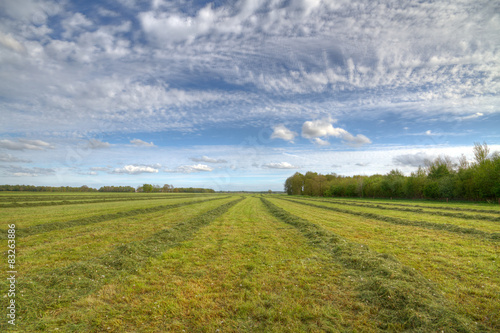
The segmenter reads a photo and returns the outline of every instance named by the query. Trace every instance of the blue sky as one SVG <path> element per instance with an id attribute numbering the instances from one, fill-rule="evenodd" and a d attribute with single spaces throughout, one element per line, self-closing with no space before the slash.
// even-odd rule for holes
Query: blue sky
<path id="1" fill-rule="evenodd" d="M 409 174 L 427 159 L 446 154 L 457 158 L 463 153 L 471 160 L 473 142 L 487 142 L 493 150 L 500 150 L 500 4 L 494 1 L 382 1 L 260 0 L 230 1 L 95 1 L 3 0 L 0 9 L 0 183 L 17 184 L 89 186 L 159 184 L 212 187 L 217 190 L 282 190 L 284 180 L 296 171 L 335 172 L 342 175 L 386 173 L 395 167 Z"/>

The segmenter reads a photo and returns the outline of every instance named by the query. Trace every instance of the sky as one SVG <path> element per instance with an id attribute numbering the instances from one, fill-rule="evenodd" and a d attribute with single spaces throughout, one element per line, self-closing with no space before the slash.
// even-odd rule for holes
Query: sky
<path id="1" fill-rule="evenodd" d="M 60 186 L 82 186 L 169 184 L 179 187 L 205 187 L 220 190 L 282 190 L 285 179 L 296 172 L 311 171 L 344 175 L 387 173 L 394 168 L 409 174 L 428 160 L 444 154 L 456 158 L 463 154 L 471 161 L 474 142 L 487 143 L 493 151 L 500 149 L 500 1 L 431 1 L 357 0 L 335 1 L 309 0 L 176 1 L 150 0 L 93 1 L 5 0 L 0 3 L 0 183 Z"/>

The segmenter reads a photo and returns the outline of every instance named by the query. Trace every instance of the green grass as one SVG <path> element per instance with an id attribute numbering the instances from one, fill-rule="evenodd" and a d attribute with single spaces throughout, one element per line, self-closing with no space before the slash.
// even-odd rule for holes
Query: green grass
<path id="1" fill-rule="evenodd" d="M 18 261 L 30 264 L 23 268 L 23 276 L 36 274 L 37 269 L 48 267 L 52 268 L 64 266 L 80 260 L 87 260 L 107 252 L 115 246 L 127 243 L 132 240 L 136 241 L 144 239 L 158 231 L 168 228 L 177 223 L 203 213 L 234 199 L 234 198 L 221 198 L 221 199 L 200 202 L 196 203 L 196 207 L 182 206 L 167 211 L 163 210 L 150 213 L 146 213 L 108 220 L 97 225 L 87 224 L 77 225 L 62 232 L 58 230 L 26 237 L 22 239 L 23 250 L 18 254 Z"/>
<path id="2" fill-rule="evenodd" d="M 471 222 L 464 222 L 457 219 L 450 220 L 449 218 L 445 219 L 439 216 L 425 215 L 406 212 L 379 210 L 361 207 L 354 207 L 315 201 L 283 198 L 283 200 L 290 201 L 309 206 L 357 216 L 379 220 L 400 225 L 406 225 L 438 230 L 445 230 L 447 231 L 495 241 L 500 241 L 499 222 L 491 222 L 487 223 L 481 222 L 474 224 Z M 479 229 L 486 229 L 486 231 Z"/>
<path id="3" fill-rule="evenodd" d="M 113 332 L 214 332 L 218 330 L 228 332 L 248 331 L 267 332 L 292 332 L 349 331 L 352 326 L 363 331 L 375 331 L 377 323 L 374 314 L 376 309 L 351 296 L 354 291 L 349 281 L 341 279 L 342 267 L 333 261 L 328 253 L 316 249 L 294 229 L 270 216 L 257 198 L 246 198 L 223 215 L 199 231 L 194 237 L 167 251 L 159 258 L 152 259 L 138 272 L 102 287 L 99 291 L 75 303 L 68 309 L 54 312 L 50 318 L 46 318 L 48 328 L 59 327 L 68 331 Z"/>
<path id="4" fill-rule="evenodd" d="M 4 320 L 0 322 L 0 332 L 355 332 L 492 332 L 500 330 L 500 310 L 499 241 L 489 236 L 499 232 L 499 222 L 432 215 L 443 203 L 397 201 L 401 206 L 379 203 L 385 208 L 369 207 L 371 200 L 341 200 L 298 198 L 280 195 L 251 196 L 223 195 L 159 195 L 102 193 L 107 202 L 0 209 L 0 246 L 5 256 L 1 266 L 7 272 L 7 224 L 16 223 L 18 233 L 16 241 L 18 279 L 16 287 L 17 325 L 14 329 Z M 101 193 L 56 195 L 62 201 L 100 200 Z M 32 202 L 54 201 L 54 194 L 16 195 Z M 484 207 L 460 203 L 460 211 L 443 210 L 454 214 Z M 474 229 L 479 233 L 464 233 L 461 229 Z M 7 291 L 7 280 L 3 279 L 0 286 Z M 9 201 L 9 196 L 1 193 L 0 200 Z M 8 298 L 4 297 L 1 308 L 6 308 Z M 446 224 L 460 229 L 447 229 Z"/>
<path id="5" fill-rule="evenodd" d="M 7 228 L 7 224 L 15 223 L 18 228 L 25 228 L 40 224 L 44 224 L 58 222 L 64 222 L 72 220 L 98 216 L 99 215 L 120 213 L 137 209 L 145 209 L 164 205 L 168 205 L 209 198 L 210 197 L 185 197 L 177 198 L 169 200 L 160 199 L 129 201 L 110 202 L 87 204 L 83 204 L 64 206 L 26 207 L 0 209 L 0 219 L 2 222 L 0 233 L 4 233 Z"/>
<path id="6" fill-rule="evenodd" d="M 181 242 L 189 238 L 200 228 L 222 214 L 241 199 L 236 199 L 183 221 L 175 224 L 169 228 L 162 229 L 146 238 L 118 245 L 109 252 L 93 258 L 76 262 L 64 267 L 54 269 L 50 267 L 38 270 L 36 276 L 20 277 L 17 287 L 22 293 L 19 299 L 20 305 L 18 311 L 19 321 L 29 323 L 25 329 L 42 331 L 46 330 L 44 315 L 78 300 L 78 299 L 98 290 L 109 280 L 124 274 L 136 272 L 149 258 L 156 257 L 169 248 L 176 246 Z M 6 323 L 0 321 L 0 327 L 5 327 Z"/>
<path id="7" fill-rule="evenodd" d="M 420 208 L 424 208 L 463 212 L 487 213 L 496 214 L 500 214 L 500 205 L 496 202 L 489 203 L 485 202 L 468 202 L 452 201 L 448 202 L 442 201 L 418 200 L 400 199 L 391 200 L 387 199 L 356 198 L 332 197 L 322 198 L 323 199 L 343 203 L 363 203 L 401 207 Z M 317 197 L 308 197 L 312 199 L 320 199 Z"/>
<path id="8" fill-rule="evenodd" d="M 320 209 L 285 200 L 272 199 L 273 203 L 291 213 L 327 229 L 344 238 L 364 245 L 375 251 L 393 256 L 400 262 L 413 268 L 430 281 L 436 284 L 436 288 L 451 302 L 458 312 L 487 327 L 498 329 L 500 325 L 500 305 L 499 298 L 500 292 L 499 259 L 498 242 L 477 239 L 466 235 L 461 236 L 441 230 L 431 230 L 414 226 L 398 225 L 353 215 Z"/>

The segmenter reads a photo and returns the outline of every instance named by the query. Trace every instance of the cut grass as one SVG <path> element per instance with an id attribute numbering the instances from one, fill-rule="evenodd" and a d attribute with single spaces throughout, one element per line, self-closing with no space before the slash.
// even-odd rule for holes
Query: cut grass
<path id="1" fill-rule="evenodd" d="M 437 230 L 444 230 L 450 232 L 477 237 L 494 241 L 500 241 L 500 232 L 488 232 L 474 228 L 468 228 L 448 223 L 442 223 L 430 222 L 423 220 L 415 220 L 403 219 L 403 218 L 380 214 L 376 214 L 367 210 L 357 209 L 347 209 L 342 206 L 317 203 L 305 200 L 298 200 L 281 198 L 279 199 L 294 202 L 299 204 L 346 214 L 349 214 L 366 218 L 374 219 L 394 224 L 412 226 Z"/>
<path id="2" fill-rule="evenodd" d="M 499 247 L 497 242 L 484 241 L 468 237 L 458 237 L 454 234 L 441 231 L 401 225 L 394 225 L 379 221 L 298 204 L 287 200 L 271 199 L 273 203 L 293 214 L 317 224 L 345 238 L 368 246 L 375 251 L 392 255 L 404 264 L 414 268 L 426 278 L 436 283 L 436 287 L 451 301 L 459 312 L 484 325 L 484 330 L 490 329 L 496 330 L 500 329 L 500 306 L 499 297 L 500 293 L 499 258 Z"/>
<path id="3" fill-rule="evenodd" d="M 85 204 L 103 203 L 107 202 L 126 201 L 149 200 L 156 200 L 160 199 L 164 200 L 173 199 L 193 197 L 192 195 L 190 196 L 167 196 L 161 197 L 157 196 L 151 197 L 104 197 L 92 199 L 88 198 L 76 197 L 76 198 L 64 196 L 57 198 L 41 200 L 37 200 L 37 198 L 20 198 L 16 200 L 15 198 L 9 198 L 9 201 L 0 203 L 0 208 L 8 208 L 29 207 L 52 206 L 66 205 Z"/>
<path id="4" fill-rule="evenodd" d="M 372 204 L 360 202 L 348 201 L 332 200 L 312 198 L 308 198 L 306 201 L 323 202 L 345 206 L 349 206 L 366 208 L 370 208 L 382 210 L 387 210 L 391 212 L 400 212 L 420 214 L 438 215 L 440 216 L 456 218 L 467 220 L 482 220 L 494 222 L 500 222 L 500 217 L 497 212 L 490 211 L 480 214 L 465 214 L 462 212 L 455 212 L 443 211 L 439 208 L 424 208 L 416 206 L 412 207 L 408 205 L 401 207 L 393 205 L 377 204 Z M 296 197 L 293 199 L 304 199 L 304 197 Z"/>
<path id="5" fill-rule="evenodd" d="M 107 214 L 112 214 L 137 209 L 144 209 L 164 205 L 167 203 L 162 199 L 156 199 L 154 200 L 142 200 L 118 202 L 95 203 L 90 205 L 84 204 L 61 206 L 27 207 L 0 209 L 0 219 L 2 222 L 0 233 L 4 233 L 7 229 L 7 224 L 14 224 L 20 229 L 30 227 L 36 225 L 57 222 L 61 222 Z M 199 196 L 198 197 L 175 198 L 168 201 L 168 204 L 173 204 L 200 200 Z M 214 198 L 222 195 L 210 196 Z"/>
<path id="6" fill-rule="evenodd" d="M 62 268 L 42 270 L 35 276 L 30 278 L 21 277 L 17 282 L 17 287 L 22 293 L 18 299 L 20 304 L 17 310 L 18 322 L 25 325 L 19 328 L 28 331 L 45 331 L 46 327 L 42 317 L 46 314 L 58 309 L 63 308 L 72 302 L 95 291 L 117 276 L 136 272 L 149 258 L 158 256 L 167 249 L 177 246 L 182 242 L 192 237 L 197 230 L 209 224 L 216 218 L 243 199 L 239 198 L 188 220 L 178 223 L 168 229 L 164 229 L 145 239 L 118 246 L 110 252 L 90 260 L 78 262 Z M 0 327 L 5 330 L 7 323 L 2 320 Z"/>
<path id="7" fill-rule="evenodd" d="M 153 259 L 135 274 L 112 281 L 93 294 L 72 304 L 69 308 L 61 309 L 44 318 L 47 330 L 58 327 L 66 331 L 85 332 L 254 332 L 338 332 L 355 331 L 372 332 L 376 330 L 375 309 L 354 297 L 350 281 L 342 279 L 342 267 L 333 261 L 328 253 L 316 249 L 293 228 L 270 216 L 257 198 L 246 198 L 205 228 L 199 230 L 193 238 L 166 252 L 159 258 Z"/>
<path id="8" fill-rule="evenodd" d="M 348 270 L 347 274 L 353 277 L 353 282 L 358 290 L 360 298 L 379 309 L 378 317 L 381 322 L 380 328 L 400 331 L 407 330 L 429 331 L 447 330 L 465 332 L 474 325 L 462 318 L 451 309 L 445 299 L 434 290 L 434 286 L 414 270 L 403 265 L 389 256 L 370 251 L 366 246 L 351 242 L 307 220 L 290 213 L 267 200 L 262 199 L 265 204 L 272 214 L 287 223 L 295 227 L 317 247 L 328 251 Z"/>
<path id="9" fill-rule="evenodd" d="M 218 330 L 222 332 L 373 332 L 377 331 L 444 332 L 464 331 L 477 332 L 500 331 L 500 308 L 499 243 L 491 239 L 404 224 L 399 224 L 297 203 L 310 201 L 313 205 L 346 208 L 338 204 L 307 199 L 278 200 L 287 196 L 266 195 L 273 215 L 258 198 L 250 197 L 237 203 L 234 197 L 212 196 L 175 197 L 167 203 L 180 207 L 154 211 L 168 202 L 161 199 L 41 207 L 0 209 L 0 214 L 15 221 L 18 231 L 39 224 L 80 220 L 146 208 L 142 213 L 91 223 L 76 224 L 67 228 L 16 238 L 18 279 L 16 287 L 17 327 L 19 332 L 53 331 L 66 332 L 213 332 Z M 348 210 L 411 221 L 426 217 L 427 213 L 350 206 Z M 498 225 L 494 222 L 455 219 L 452 224 L 472 223 Z M 91 194 L 79 194 L 66 200 L 87 200 Z M 444 217 L 430 215 L 430 221 L 438 225 Z M 12 329 L 6 322 L 0 322 L 0 332 Z M 129 198 L 136 194 L 112 194 L 117 198 Z M 186 203 L 209 198 L 221 199 L 191 204 Z M 5 256 L 7 240 L 0 240 Z M 6 291 L 7 283 L 5 278 L 1 285 Z"/>
<path id="10" fill-rule="evenodd" d="M 323 199 L 340 203 L 361 203 L 400 207 L 406 207 L 426 209 L 448 210 L 452 211 L 472 213 L 481 213 L 500 214 L 500 205 L 495 203 L 473 202 L 469 202 L 465 203 L 461 202 L 448 202 L 450 203 L 424 200 L 420 200 L 398 199 L 394 200 L 384 199 L 356 198 L 329 198 L 321 197 Z M 312 199 L 318 199 L 319 197 L 306 197 Z"/>
<path id="11" fill-rule="evenodd" d="M 213 200 L 218 200 L 226 197 L 217 197 L 215 198 L 183 202 L 175 204 L 156 206 L 147 208 L 143 208 L 110 214 L 99 215 L 61 222 L 55 222 L 35 225 L 25 228 L 18 228 L 16 232 L 17 237 L 26 237 L 32 235 L 79 226 L 97 223 L 105 221 L 144 214 L 166 210 Z M 0 234 L 0 239 L 7 239 L 7 233 Z"/>
<path id="12" fill-rule="evenodd" d="M 39 269 L 48 267 L 53 268 L 64 266 L 76 261 L 87 260 L 110 251 L 112 247 L 134 241 L 139 241 L 163 229 L 169 228 L 174 224 L 203 213 L 234 199 L 234 198 L 219 199 L 221 200 L 206 200 L 193 205 L 174 208 L 167 211 L 163 210 L 139 215 L 128 216 L 123 218 L 108 220 L 97 225 L 93 224 L 79 225 L 63 231 L 54 231 L 22 238 L 22 246 L 17 256 L 20 263 L 29 263 L 29 265 L 22 265 L 23 276 L 30 276 L 36 273 Z"/>

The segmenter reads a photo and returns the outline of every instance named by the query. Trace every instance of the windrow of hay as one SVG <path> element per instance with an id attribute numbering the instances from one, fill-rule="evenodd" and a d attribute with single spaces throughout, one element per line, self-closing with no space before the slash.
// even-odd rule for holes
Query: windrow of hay
<path id="1" fill-rule="evenodd" d="M 404 208 L 388 207 L 384 205 L 378 204 L 374 204 L 360 203 L 349 201 L 343 201 L 323 200 L 313 199 L 313 201 L 318 202 L 324 202 L 332 204 L 339 204 L 347 206 L 353 206 L 371 208 L 386 210 L 409 212 L 421 214 L 428 214 L 465 219 L 474 220 L 482 220 L 494 222 L 500 222 L 500 216 L 496 217 L 484 215 L 478 215 L 480 214 L 473 215 L 461 213 L 456 213 L 437 211 L 436 210 L 430 211 L 425 211 L 422 207 L 416 208 Z M 301 198 L 297 198 L 295 199 L 305 200 Z M 491 211 L 492 214 L 497 212 Z M 435 209 L 440 209 L 438 208 L 432 208 Z"/>
<path id="2" fill-rule="evenodd" d="M 312 245 L 331 253 L 333 260 L 338 261 L 346 268 L 345 278 L 351 280 L 355 285 L 359 298 L 379 309 L 377 316 L 380 322 L 380 329 L 399 332 L 403 331 L 422 332 L 466 332 L 475 331 L 479 328 L 469 320 L 457 314 L 443 296 L 439 294 L 431 283 L 413 269 L 403 265 L 391 256 L 370 251 L 367 246 L 349 241 L 317 225 L 290 213 L 265 199 L 261 198 L 270 213 L 282 221 L 295 227 L 308 239 Z M 480 330 L 488 330 L 481 326 Z"/>
<path id="3" fill-rule="evenodd" d="M 219 200 L 228 198 L 228 196 L 202 200 L 190 201 L 169 205 L 153 206 L 155 207 L 137 209 L 116 213 L 99 215 L 66 221 L 60 222 L 55 222 L 36 225 L 26 228 L 18 229 L 16 233 L 19 238 L 52 231 L 57 230 L 96 223 L 127 217 L 167 210 L 189 205 L 215 200 Z M 0 239 L 7 239 L 7 233 L 0 234 Z"/>
<path id="4" fill-rule="evenodd" d="M 40 200 L 39 202 L 22 202 L 12 201 L 6 204 L 0 204 L 1 209 L 2 208 L 31 207 L 50 206 L 70 205 L 83 204 L 101 203 L 129 201 L 146 200 L 156 200 L 160 199 L 164 200 L 194 197 L 192 196 L 169 196 L 161 197 L 158 196 L 154 197 L 147 197 L 125 198 L 111 198 L 106 197 L 98 199 L 94 199 L 80 200 L 68 200 L 68 197 L 61 198 L 57 201 Z"/>
<path id="5" fill-rule="evenodd" d="M 424 221 L 415 221 L 371 213 L 354 211 L 335 207 L 318 205 L 308 202 L 304 202 L 300 200 L 295 200 L 279 198 L 282 200 L 293 202 L 299 204 L 333 211 L 377 220 L 399 225 L 413 226 L 418 227 L 435 230 L 443 230 L 456 233 L 469 235 L 485 239 L 496 241 L 500 241 L 500 233 L 491 233 L 473 228 L 467 228 L 445 223 L 436 223 Z"/>
<path id="6" fill-rule="evenodd" d="M 21 299 L 17 314 L 20 323 L 27 322 L 38 322 L 37 330 L 44 331 L 45 327 L 43 317 L 45 311 L 53 311 L 65 307 L 68 303 L 73 302 L 100 289 L 104 285 L 121 275 L 133 274 L 147 263 L 150 258 L 158 257 L 168 249 L 174 247 L 191 238 L 201 228 L 207 225 L 226 212 L 244 198 L 240 198 L 221 205 L 216 208 L 179 223 L 168 229 L 163 230 L 145 239 L 117 246 L 114 250 L 103 255 L 86 261 L 80 261 L 62 268 L 41 270 L 36 276 L 24 278 L 20 277 L 16 288 L 31 297 Z M 5 329 L 6 321 L 2 321 L 0 325 L 0 330 Z"/>
<path id="7" fill-rule="evenodd" d="M 499 207 L 496 205 L 489 206 L 493 209 L 487 209 L 467 208 L 448 206 L 444 206 L 444 203 L 433 205 L 407 204 L 390 202 L 386 199 L 382 202 L 375 200 L 373 201 L 369 199 L 361 199 L 341 200 L 336 197 L 331 199 L 327 202 L 343 203 L 341 204 L 354 202 L 358 203 L 367 203 L 388 206 L 411 207 L 415 208 L 428 209 L 445 210 L 474 213 L 483 213 L 496 214 L 500 215 L 500 210 L 494 208 Z"/>

